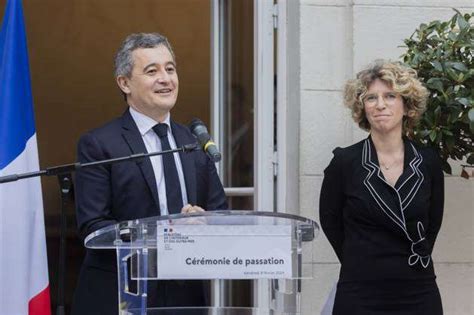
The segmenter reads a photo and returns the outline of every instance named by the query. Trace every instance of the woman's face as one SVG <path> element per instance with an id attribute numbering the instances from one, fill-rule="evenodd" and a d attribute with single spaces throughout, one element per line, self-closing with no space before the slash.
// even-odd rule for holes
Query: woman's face
<path id="1" fill-rule="evenodd" d="M 380 79 L 376 79 L 369 87 L 368 91 L 363 99 L 365 114 L 371 128 L 371 132 L 385 134 L 397 132 L 402 133 L 403 123 L 403 117 L 406 112 L 403 100 L 400 94 L 396 93 L 389 85 Z"/>

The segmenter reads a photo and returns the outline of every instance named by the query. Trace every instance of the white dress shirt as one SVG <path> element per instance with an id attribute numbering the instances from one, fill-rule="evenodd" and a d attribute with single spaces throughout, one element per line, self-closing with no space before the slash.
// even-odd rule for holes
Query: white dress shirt
<path id="1" fill-rule="evenodd" d="M 162 150 L 161 142 L 159 137 L 152 129 L 158 122 L 151 118 L 137 111 L 131 107 L 129 107 L 130 113 L 138 128 L 143 140 L 148 153 L 160 151 Z M 161 215 L 165 215 L 169 214 L 167 204 L 167 200 L 165 180 L 163 169 L 162 157 L 160 155 L 151 157 L 150 158 L 157 184 Z M 178 152 L 173 153 L 179 178 L 183 205 L 186 205 L 188 202 L 183 170 Z M 168 132 L 167 136 L 172 150 L 177 148 L 175 140 L 172 134 L 170 123 L 170 113 L 162 123 L 168 124 Z"/>

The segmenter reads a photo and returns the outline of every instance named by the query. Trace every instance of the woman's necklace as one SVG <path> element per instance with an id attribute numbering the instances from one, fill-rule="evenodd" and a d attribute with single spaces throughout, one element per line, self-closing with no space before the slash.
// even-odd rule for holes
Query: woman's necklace
<path id="1" fill-rule="evenodd" d="M 389 138 L 372 135 L 372 136 L 377 153 L 377 157 L 381 168 L 386 171 L 389 171 L 400 165 L 404 160 L 404 146 L 402 138 L 392 139 L 392 142 Z M 380 153 L 382 148 L 385 148 L 385 151 L 389 151 L 386 153 Z M 380 151 L 376 149 L 378 148 L 377 144 L 378 142 Z"/>
<path id="2" fill-rule="evenodd" d="M 382 168 L 388 171 L 389 170 L 395 166 L 399 164 L 400 160 L 396 159 L 398 160 L 396 160 L 390 164 L 387 165 L 387 164 L 381 161 L 380 162 L 380 166 L 384 167 Z"/>

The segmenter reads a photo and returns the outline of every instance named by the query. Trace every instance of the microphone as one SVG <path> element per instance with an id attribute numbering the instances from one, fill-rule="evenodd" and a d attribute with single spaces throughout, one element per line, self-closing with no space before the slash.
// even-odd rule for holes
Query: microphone
<path id="1" fill-rule="evenodd" d="M 191 132 L 197 139 L 200 145 L 214 163 L 221 161 L 221 155 L 216 145 L 212 140 L 210 136 L 206 127 L 202 121 L 196 118 L 194 118 L 191 122 L 189 126 Z"/>

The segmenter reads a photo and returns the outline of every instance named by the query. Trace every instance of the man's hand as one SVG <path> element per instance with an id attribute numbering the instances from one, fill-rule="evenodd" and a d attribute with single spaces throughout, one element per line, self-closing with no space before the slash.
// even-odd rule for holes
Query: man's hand
<path id="1" fill-rule="evenodd" d="M 181 209 L 181 213 L 186 214 L 198 213 L 205 212 L 205 210 L 198 206 L 193 206 L 189 204 L 187 204 Z M 187 218 L 184 224 L 188 224 L 195 225 L 199 224 L 202 225 L 202 224 L 206 224 L 206 218 L 204 217 L 197 217 L 194 216 Z"/>
<path id="2" fill-rule="evenodd" d="M 181 213 L 189 213 L 204 212 L 205 210 L 200 207 L 195 205 L 195 206 L 188 204 L 185 204 L 181 210 Z"/>

